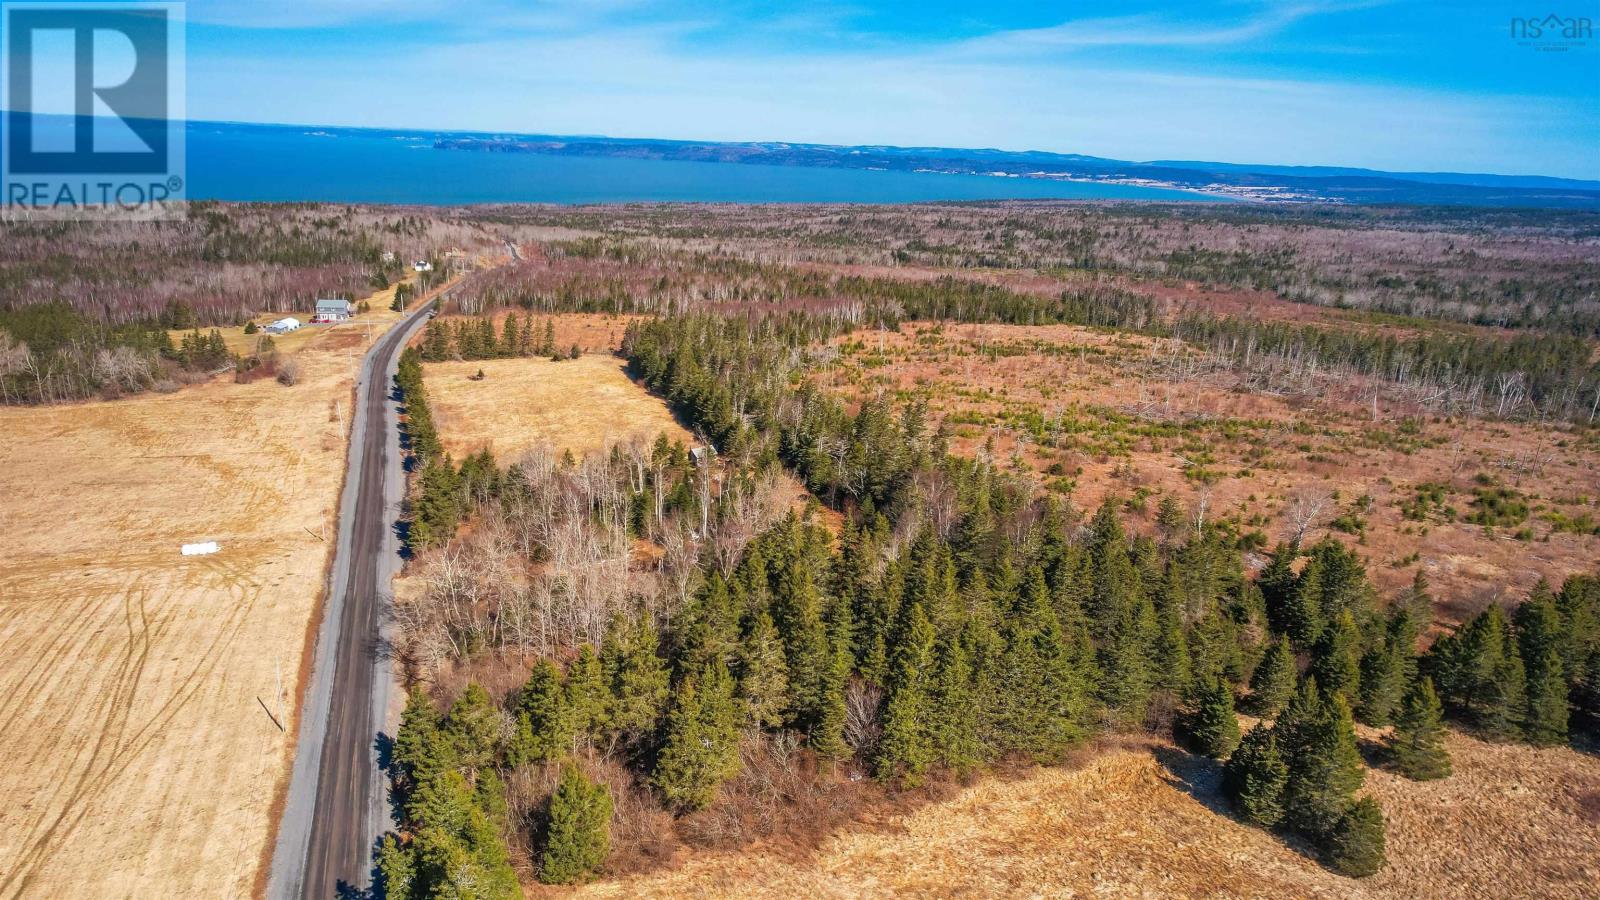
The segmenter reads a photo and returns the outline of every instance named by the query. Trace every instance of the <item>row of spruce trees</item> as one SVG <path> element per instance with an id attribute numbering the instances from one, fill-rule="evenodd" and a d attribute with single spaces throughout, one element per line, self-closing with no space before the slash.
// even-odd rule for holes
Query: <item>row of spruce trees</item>
<path id="1" fill-rule="evenodd" d="M 416 347 L 408 347 L 399 358 L 395 382 L 404 404 L 403 442 L 409 453 L 410 465 L 416 475 L 406 521 L 406 546 L 411 553 L 449 541 L 474 504 L 498 492 L 501 474 L 489 449 L 470 456 L 458 466 L 449 455 L 445 454 L 431 413 L 423 380 L 422 355 Z"/>
<path id="2" fill-rule="evenodd" d="M 432 362 L 458 359 L 467 360 L 543 356 L 558 360 L 576 358 L 582 353 L 576 345 L 564 351 L 556 347 L 553 319 L 545 319 L 542 336 L 535 337 L 534 317 L 530 315 L 520 317 L 513 311 L 507 315 L 498 334 L 491 316 L 458 319 L 453 324 L 448 320 L 434 320 L 427 325 L 420 347 L 422 360 Z"/>

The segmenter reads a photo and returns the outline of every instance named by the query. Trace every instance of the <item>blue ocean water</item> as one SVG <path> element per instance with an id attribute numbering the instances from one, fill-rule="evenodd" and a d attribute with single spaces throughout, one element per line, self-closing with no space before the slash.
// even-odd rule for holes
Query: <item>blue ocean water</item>
<path id="1" fill-rule="evenodd" d="M 996 177 L 611 158 L 589 158 L 434 149 L 430 136 L 283 126 L 247 126 L 190 122 L 187 137 L 188 198 L 236 201 L 308 201 L 443 204 L 530 202 L 569 204 L 659 201 L 706 202 L 840 202 L 891 203 L 948 200 L 1039 199 L 1217 200 L 1191 192 L 1133 186 Z"/>

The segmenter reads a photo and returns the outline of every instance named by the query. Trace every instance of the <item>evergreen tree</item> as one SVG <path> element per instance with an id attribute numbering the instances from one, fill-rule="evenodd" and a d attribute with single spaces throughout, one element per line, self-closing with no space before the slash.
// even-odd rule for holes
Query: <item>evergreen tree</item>
<path id="1" fill-rule="evenodd" d="M 549 660 L 541 660 L 534 668 L 516 700 L 516 729 L 507 748 L 507 764 L 514 766 L 545 762 L 557 758 L 567 751 L 571 742 L 570 719 L 559 672 Z"/>
<path id="2" fill-rule="evenodd" d="M 846 700 L 845 693 L 853 662 L 848 643 L 842 640 L 833 644 L 828 666 L 825 670 L 816 721 L 808 736 L 808 745 L 824 760 L 842 759 L 851 751 L 845 741 Z"/>
<path id="3" fill-rule="evenodd" d="M 907 603 L 893 653 L 883 719 L 883 734 L 874 764 L 877 777 L 883 781 L 902 775 L 908 783 L 915 784 L 937 754 L 932 739 L 931 718 L 940 712 L 932 708 L 932 690 L 936 634 L 919 601 Z"/>
<path id="4" fill-rule="evenodd" d="M 1250 709 L 1256 715 L 1266 717 L 1274 716 L 1282 709 L 1294 692 L 1297 674 L 1294 656 L 1286 635 L 1269 644 L 1265 654 L 1252 675 L 1250 683 Z"/>
<path id="5" fill-rule="evenodd" d="M 609 695 L 600 662 L 591 645 L 583 644 L 568 671 L 565 686 L 565 705 L 569 718 L 569 727 L 574 735 L 593 737 L 608 727 L 607 708 Z"/>
<path id="6" fill-rule="evenodd" d="M 1526 710 L 1523 717 L 1523 730 L 1526 740 L 1538 746 L 1555 746 L 1566 742 L 1569 716 L 1568 696 L 1569 686 L 1563 664 L 1566 632 L 1550 586 L 1542 578 L 1527 601 L 1518 608 L 1515 617 L 1518 650 L 1526 668 Z"/>
<path id="7" fill-rule="evenodd" d="M 1225 765 L 1223 787 L 1235 810 L 1248 821 L 1262 827 L 1272 827 L 1282 821 L 1284 793 L 1288 777 L 1288 770 L 1280 755 L 1276 735 L 1263 723 L 1258 723 L 1243 739 Z"/>
<path id="8" fill-rule="evenodd" d="M 402 878 L 409 874 L 409 895 L 418 898 L 481 898 L 485 900 L 509 900 L 520 897 L 520 890 L 499 830 L 503 823 L 481 805 L 480 797 L 460 771 L 448 770 L 420 785 L 407 808 L 409 830 L 415 836 L 409 846 L 411 857 L 409 866 L 403 865 L 389 852 L 383 870 L 387 882 L 391 872 Z"/>
<path id="9" fill-rule="evenodd" d="M 930 728 L 930 736 L 940 764 L 959 775 L 966 775 L 983 760 L 983 750 L 978 740 L 977 712 L 973 688 L 974 675 L 965 638 L 941 639 L 936 655 L 930 707 L 935 711 Z"/>
<path id="10" fill-rule="evenodd" d="M 610 824 L 613 813 L 613 802 L 609 791 L 604 785 L 592 783 L 572 763 L 563 766 L 559 784 L 551 797 L 547 816 L 546 837 L 538 878 L 546 884 L 573 884 L 584 880 L 602 864 L 609 850 Z"/>
<path id="11" fill-rule="evenodd" d="M 1364 770 L 1354 734 L 1353 717 L 1343 695 L 1336 693 L 1319 700 L 1309 714 L 1298 720 L 1289 740 L 1281 746 L 1289 773 L 1284 795 L 1285 819 L 1295 830 L 1319 840 L 1325 840 L 1364 781 Z M 1302 693 L 1291 704 L 1291 712 L 1301 699 Z"/>
<path id="12" fill-rule="evenodd" d="M 822 686 L 821 703 L 816 722 L 808 737 L 810 747 L 826 760 L 841 759 L 849 755 L 850 749 L 845 740 L 846 708 L 846 691 L 854 665 L 854 653 L 852 643 L 854 628 L 851 616 L 851 605 L 844 599 L 829 599 L 824 616 L 828 658 Z"/>
<path id="13" fill-rule="evenodd" d="M 737 774 L 740 764 L 738 749 L 738 709 L 734 701 L 732 679 L 721 661 L 714 661 L 697 677 L 686 678 L 676 693 L 672 708 L 667 717 L 664 743 L 657 757 L 652 782 L 669 805 L 680 810 L 693 810 L 705 807 L 714 799 L 721 783 Z"/>
<path id="14" fill-rule="evenodd" d="M 1181 502 L 1174 497 L 1168 496 L 1162 499 L 1159 505 L 1156 519 L 1157 525 L 1168 540 L 1172 540 L 1182 533 L 1186 527 L 1186 513 Z"/>
<path id="15" fill-rule="evenodd" d="M 378 871 L 382 896 L 387 900 L 425 900 L 414 891 L 416 883 L 416 858 L 412 850 L 401 844 L 397 836 L 391 832 L 384 835 L 380 844 L 376 867 Z"/>
<path id="16" fill-rule="evenodd" d="M 478 359 L 486 359 L 495 357 L 499 353 L 498 342 L 493 321 L 487 314 L 477 319 L 477 334 L 475 340 Z"/>
<path id="17" fill-rule="evenodd" d="M 454 764 L 454 759 L 447 742 L 442 739 L 440 733 L 442 718 L 432 701 L 418 685 L 410 691 L 396 735 L 392 758 L 395 770 L 407 783 L 413 786 L 435 775 Z"/>
<path id="18" fill-rule="evenodd" d="M 501 722 L 500 712 L 493 704 L 484 688 L 476 682 L 471 682 L 451 707 L 444 725 L 443 732 L 453 749 L 456 765 L 471 773 L 491 768 L 497 760 Z"/>
<path id="19" fill-rule="evenodd" d="M 555 354 L 556 350 L 554 326 L 553 319 L 546 319 L 543 336 L 539 349 L 539 355 L 549 356 Z"/>
<path id="20" fill-rule="evenodd" d="M 429 322 L 426 327 L 421 352 L 422 358 L 428 361 L 443 361 L 449 359 L 453 354 L 451 337 L 445 324 L 436 320 Z"/>
<path id="21" fill-rule="evenodd" d="M 1350 612 L 1358 623 L 1365 622 L 1372 613 L 1373 591 L 1362 560 L 1354 551 L 1348 549 L 1340 542 L 1329 537 L 1319 542 L 1312 550 L 1312 559 L 1321 563 L 1321 619 L 1328 624 L 1334 623 L 1342 613 Z"/>
<path id="22" fill-rule="evenodd" d="M 511 357 L 519 354 L 519 348 L 518 344 L 520 332 L 517 314 L 513 312 L 508 314 L 503 323 L 502 331 L 498 346 L 498 355 L 504 357 Z"/>
<path id="23" fill-rule="evenodd" d="M 1571 686 L 1570 697 L 1574 710 L 1588 728 L 1600 727 L 1600 576 L 1574 575 L 1566 579 L 1556 600 L 1564 639 L 1561 643 L 1562 666 Z"/>
<path id="24" fill-rule="evenodd" d="M 535 351 L 535 341 L 533 329 L 533 317 L 530 312 L 522 321 L 521 330 L 518 340 L 518 356 L 527 356 Z"/>
<path id="25" fill-rule="evenodd" d="M 668 697 L 670 676 L 666 663 L 659 654 L 659 633 L 649 615 L 645 614 L 636 620 L 620 617 L 613 622 L 602 649 L 601 666 L 610 687 L 610 701 L 607 711 L 607 726 L 633 742 L 654 730 Z"/>
<path id="26" fill-rule="evenodd" d="M 1416 635 L 1410 611 L 1405 606 L 1398 606 L 1390 617 L 1382 642 L 1372 646 L 1362 658 L 1361 669 L 1359 719 L 1374 728 L 1389 725 L 1400 708 L 1407 684 L 1414 680 L 1415 672 L 1414 646 Z"/>
<path id="27" fill-rule="evenodd" d="M 1101 645 L 1112 643 L 1119 626 L 1126 620 L 1140 593 L 1141 583 L 1129 552 L 1127 537 L 1116 511 L 1117 500 L 1107 500 L 1099 509 L 1091 524 L 1088 542 L 1088 561 L 1090 576 L 1090 590 L 1087 608 L 1093 637 Z"/>
<path id="28" fill-rule="evenodd" d="M 1155 677 L 1151 665 L 1154 625 L 1152 608 L 1147 600 L 1138 599 L 1125 609 L 1121 618 L 1113 627 L 1106 643 L 1101 646 L 1097 658 L 1100 675 L 1099 688 L 1100 700 L 1116 721 L 1125 727 L 1136 727 L 1143 722 Z"/>
<path id="29" fill-rule="evenodd" d="M 1552 647 L 1544 650 L 1543 656 L 1530 663 L 1527 685 L 1527 704 L 1523 724 L 1523 733 L 1526 740 L 1537 746 L 1558 746 L 1567 742 L 1569 717 L 1568 685 L 1557 650 Z"/>
<path id="30" fill-rule="evenodd" d="M 1289 594 L 1282 612 L 1285 630 L 1297 647 L 1308 648 L 1315 646 L 1327 624 L 1323 614 L 1324 576 L 1324 563 L 1321 556 L 1313 555 L 1297 578 L 1293 589 Z"/>
<path id="31" fill-rule="evenodd" d="M 434 457 L 428 459 L 418 481 L 418 496 L 413 505 L 413 515 L 407 539 L 413 549 L 443 544 L 453 538 L 463 514 L 461 480 L 452 460 L 447 456 L 441 459 Z"/>
<path id="32" fill-rule="evenodd" d="M 1162 604 L 1157 608 L 1158 628 L 1153 654 L 1155 686 L 1172 694 L 1180 696 L 1190 688 L 1193 675 L 1192 659 L 1183 626 L 1182 611 L 1169 588 Z M 1207 659 L 1205 667 L 1209 677 L 1212 662 Z M 1169 565 L 1169 571 L 1176 566 Z"/>
<path id="33" fill-rule="evenodd" d="M 1451 772 L 1451 761 L 1444 743 L 1441 705 L 1430 679 L 1423 677 L 1417 680 L 1407 694 L 1397 719 L 1390 749 L 1397 768 L 1404 777 L 1417 781 L 1432 780 L 1447 777 Z"/>
<path id="34" fill-rule="evenodd" d="M 1190 707 L 1185 718 L 1185 730 L 1195 751 L 1203 755 L 1219 759 L 1226 758 L 1240 742 L 1240 734 L 1231 687 L 1220 678 L 1213 678 L 1199 687 L 1190 701 Z"/>
<path id="35" fill-rule="evenodd" d="M 782 644 L 770 616 L 763 609 L 753 616 L 738 649 L 738 695 L 745 708 L 745 721 L 751 728 L 780 728 L 784 722 L 784 714 L 789 705 L 787 670 Z"/>
<path id="36" fill-rule="evenodd" d="M 1381 809 L 1372 797 L 1363 797 L 1348 806 L 1334 825 L 1325 845 L 1325 857 L 1331 869 L 1343 875 L 1357 878 L 1370 876 L 1381 870 L 1386 863 L 1386 848 L 1385 825 Z"/>
<path id="37" fill-rule="evenodd" d="M 1352 704 L 1359 698 L 1360 682 L 1361 639 L 1352 614 L 1347 610 L 1340 613 L 1323 631 L 1314 650 L 1310 670 L 1324 692 L 1341 694 Z"/>
<path id="38" fill-rule="evenodd" d="M 774 620 L 784 644 L 790 694 L 794 707 L 794 718 L 809 730 L 817 723 L 824 705 L 824 688 L 830 660 L 826 629 L 821 613 L 822 598 L 816 588 L 810 571 L 802 561 L 787 561 L 773 602 Z"/>
<path id="39" fill-rule="evenodd" d="M 1140 725 L 1156 678 L 1152 666 L 1159 627 L 1154 607 L 1144 589 L 1144 584 L 1116 510 L 1116 500 L 1103 503 L 1091 524 L 1087 545 L 1090 586 L 1087 614 L 1090 631 L 1097 649 L 1099 699 L 1114 718 L 1127 727 Z"/>
<path id="40" fill-rule="evenodd" d="M 993 669 L 993 689 L 987 698 L 992 705 L 993 729 L 1001 743 L 999 750 L 1017 750 L 1042 760 L 1053 759 L 1084 737 L 1083 718 L 1086 687 L 1081 677 L 1084 666 L 1071 657 L 1075 643 L 1066 641 L 1047 599 L 1039 591 L 1022 590 L 1013 614 L 1005 624 L 1002 652 Z"/>
<path id="41" fill-rule="evenodd" d="M 1294 618 L 1293 599 L 1297 578 L 1293 566 L 1299 555 L 1298 543 L 1279 543 L 1255 582 L 1260 590 L 1270 626 L 1277 633 L 1290 633 Z"/>
<path id="42" fill-rule="evenodd" d="M 1458 632 L 1439 639 L 1429 653 L 1427 669 L 1447 710 L 1464 718 L 1485 736 L 1492 739 L 1509 740 L 1521 736 L 1521 723 L 1526 713 L 1526 689 L 1525 672 L 1517 642 L 1500 607 L 1492 605 Z"/>

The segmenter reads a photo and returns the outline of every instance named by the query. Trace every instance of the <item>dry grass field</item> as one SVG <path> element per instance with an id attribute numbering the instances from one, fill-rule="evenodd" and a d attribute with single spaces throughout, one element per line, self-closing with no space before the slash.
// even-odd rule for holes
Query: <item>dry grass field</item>
<path id="1" fill-rule="evenodd" d="M 349 325 L 318 328 L 300 346 L 301 381 L 289 388 L 269 378 L 238 385 L 226 376 L 170 394 L 53 407 L 0 409 L 0 617 L 0 726 L 7 762 L 0 770 L 0 897 L 239 897 L 257 890 L 292 752 L 301 666 L 332 542 L 357 359 L 368 339 L 399 318 L 373 297 L 374 312 Z M 182 557 L 179 545 L 209 539 L 223 545 L 215 556 Z"/>
<path id="2" fill-rule="evenodd" d="M 538 445 L 570 450 L 578 457 L 637 439 L 651 441 L 664 432 L 669 439 L 693 445 L 693 436 L 674 420 L 664 403 L 627 378 L 623 361 L 613 356 L 589 355 L 559 362 L 534 358 L 428 363 L 424 368 L 428 398 L 446 449 L 459 458 L 488 446 L 501 461 L 509 461 Z M 480 369 L 486 377 L 479 382 L 471 379 Z"/>
<path id="3" fill-rule="evenodd" d="M 1388 822 L 1388 869 L 1360 882 L 1335 875 L 1271 834 L 1242 824 L 1223 813 L 1218 766 L 1164 745 L 1113 749 L 1090 757 L 1078 768 L 1038 769 L 1013 779 L 986 778 L 949 800 L 834 834 L 811 854 L 775 849 L 693 855 L 679 868 L 588 886 L 579 894 L 594 897 L 782 897 L 845 898 L 894 895 L 927 897 L 1530 898 L 1591 898 L 1600 879 L 1600 759 L 1566 749 L 1546 750 L 1491 745 L 1455 734 L 1449 740 L 1457 774 L 1441 782 L 1413 783 L 1383 770 L 1368 770 L 1367 788 L 1382 803 Z"/>
<path id="4" fill-rule="evenodd" d="M 1379 589 L 1392 593 L 1408 585 L 1418 566 L 1428 573 L 1444 620 L 1464 619 L 1496 599 L 1520 600 L 1540 576 L 1558 585 L 1567 574 L 1592 572 L 1600 551 L 1600 445 L 1594 432 L 1553 425 L 1456 420 L 1424 415 L 1386 398 L 1376 405 L 1341 394 L 1361 395 L 1364 386 L 1316 384 L 1304 391 L 1246 389 L 1232 372 L 1209 370 L 1166 341 L 1068 326 L 933 326 L 915 323 L 898 332 L 858 332 L 836 341 L 834 362 L 820 377 L 825 384 L 852 396 L 924 397 L 935 420 L 951 424 L 956 452 L 987 453 L 1003 465 L 1019 465 L 1036 473 L 1042 486 L 1091 511 L 1110 495 L 1134 502 L 1129 514 L 1137 527 L 1151 527 L 1160 499 L 1173 495 L 1193 511 L 1204 497 L 1210 517 L 1232 516 L 1275 541 L 1292 532 L 1297 500 L 1324 503 L 1309 536 L 1333 533 L 1358 547 Z M 1482 477 L 1516 493 L 1527 506 L 1522 522 L 1491 528 L 1470 522 Z M 1437 490 L 1440 502 L 1420 508 L 1414 503 L 1422 490 Z M 1343 516 L 1348 532 L 1330 529 Z"/>

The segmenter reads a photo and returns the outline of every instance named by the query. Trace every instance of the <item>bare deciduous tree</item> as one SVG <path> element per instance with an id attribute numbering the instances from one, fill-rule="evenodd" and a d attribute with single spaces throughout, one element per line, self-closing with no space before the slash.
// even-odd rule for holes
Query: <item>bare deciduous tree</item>
<path id="1" fill-rule="evenodd" d="M 1332 503 L 1332 496 L 1327 490 L 1315 487 L 1307 487 L 1297 491 L 1291 496 L 1284 513 L 1292 531 L 1294 542 L 1303 542 L 1307 533 L 1313 529 Z"/>

